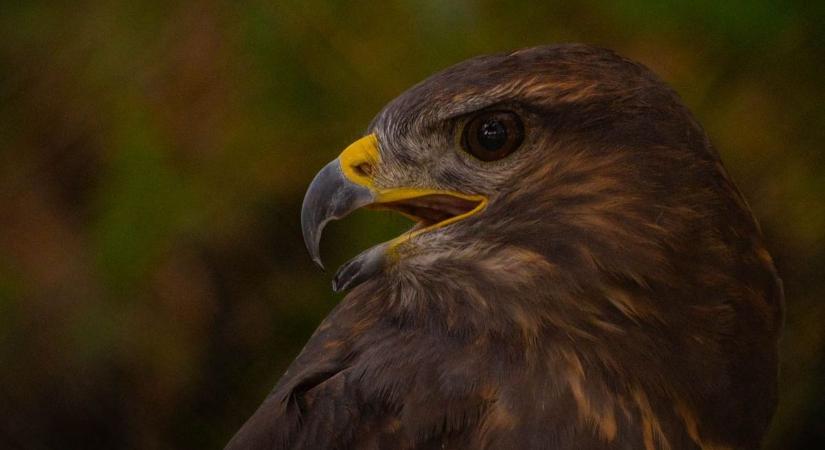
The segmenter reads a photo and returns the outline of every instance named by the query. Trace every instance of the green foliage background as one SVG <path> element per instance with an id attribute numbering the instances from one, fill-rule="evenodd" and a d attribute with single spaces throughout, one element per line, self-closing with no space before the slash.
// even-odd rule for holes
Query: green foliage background
<path id="1" fill-rule="evenodd" d="M 825 88 L 825 2 L 592 0 L 579 2 L 411 1 L 157 1 L 91 0 L 74 2 L 7 2 L 0 13 L 0 448 L 220 448 L 260 402 L 316 326 L 340 297 L 329 292 L 329 276 L 314 269 L 303 249 L 298 218 L 302 194 L 315 171 L 358 136 L 382 105 L 426 75 L 471 56 L 553 42 L 580 41 L 610 47 L 649 66 L 675 87 L 702 121 L 760 220 L 787 287 L 787 327 L 782 343 L 782 397 L 768 449 L 825 447 L 825 273 Z M 393 216 L 360 214 L 331 228 L 323 249 L 331 266 L 398 232 L 406 222 Z"/>

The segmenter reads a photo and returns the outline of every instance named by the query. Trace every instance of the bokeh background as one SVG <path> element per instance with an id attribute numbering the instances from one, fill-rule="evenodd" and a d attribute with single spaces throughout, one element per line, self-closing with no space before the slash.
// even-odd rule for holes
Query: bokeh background
<path id="1" fill-rule="evenodd" d="M 610 47 L 651 67 L 677 89 L 705 126 L 761 222 L 787 288 L 787 321 L 782 346 L 781 403 L 766 446 L 771 449 L 825 448 L 825 151 L 825 2 L 748 0 L 527 2 L 459 1 L 182 1 L 83 0 L 72 2 L 5 2 L 0 13 L 0 449 L 76 448 L 127 449 L 220 448 L 258 405 L 326 313 L 341 299 L 329 290 L 329 274 L 315 270 L 305 252 L 299 229 L 300 200 L 312 174 L 361 133 L 381 106 L 428 74 L 471 56 L 546 43 L 580 41 Z M 359 213 L 331 227 L 322 250 L 332 267 L 408 225 L 397 216 Z"/>

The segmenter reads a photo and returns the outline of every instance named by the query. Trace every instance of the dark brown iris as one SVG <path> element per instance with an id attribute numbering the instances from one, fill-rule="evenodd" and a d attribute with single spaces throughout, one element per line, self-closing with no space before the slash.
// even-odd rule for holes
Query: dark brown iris
<path id="1" fill-rule="evenodd" d="M 479 114 L 470 119 L 464 129 L 462 139 L 462 145 L 466 151 L 482 161 L 493 161 L 501 159 L 507 156 L 517 149 L 524 139 L 524 128 L 521 120 L 517 114 L 509 111 L 488 111 Z"/>

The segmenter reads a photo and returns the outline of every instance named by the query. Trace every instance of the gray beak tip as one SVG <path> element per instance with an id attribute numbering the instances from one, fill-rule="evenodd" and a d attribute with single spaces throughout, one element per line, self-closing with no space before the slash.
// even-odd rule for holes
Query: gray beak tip
<path id="1" fill-rule="evenodd" d="M 363 252 L 339 268 L 332 281 L 332 288 L 334 292 L 338 293 L 360 284 L 380 271 L 384 263 L 387 243 L 376 246 Z"/>
<path id="2" fill-rule="evenodd" d="M 313 257 L 312 260 L 321 270 L 325 272 L 326 270 L 320 258 L 321 257 Z"/>
<path id="3" fill-rule="evenodd" d="M 373 196 L 369 189 L 349 181 L 344 175 L 341 169 L 340 161 L 336 159 L 325 166 L 314 178 L 305 195 L 301 213 L 301 228 L 307 249 L 314 263 L 324 270 L 320 255 L 320 242 L 322 233 L 325 226 L 329 221 L 339 219 L 359 208 L 372 202 Z"/>

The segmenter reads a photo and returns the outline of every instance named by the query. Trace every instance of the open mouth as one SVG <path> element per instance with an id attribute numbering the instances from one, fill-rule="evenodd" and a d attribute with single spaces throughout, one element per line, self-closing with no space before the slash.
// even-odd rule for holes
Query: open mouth
<path id="1" fill-rule="evenodd" d="M 483 196 L 408 189 L 401 189 L 381 192 L 364 206 L 371 209 L 395 211 L 416 222 L 410 230 L 391 240 L 366 250 L 340 267 L 333 278 L 333 290 L 339 292 L 361 283 L 381 269 L 388 255 L 396 254 L 395 248 L 417 235 L 447 226 L 452 223 L 460 221 L 481 211 L 486 207 L 487 199 Z"/>
<path id="2" fill-rule="evenodd" d="M 374 203 L 368 207 L 374 209 L 395 211 L 416 222 L 414 227 L 410 231 L 417 234 L 443 227 L 463 219 L 480 211 L 485 206 L 486 202 L 484 198 L 479 196 L 462 196 L 440 193 L 434 193 L 392 201 Z"/>
<path id="3" fill-rule="evenodd" d="M 391 240 L 369 248 L 339 268 L 333 279 L 333 289 L 338 291 L 347 289 L 360 283 L 381 271 L 394 260 L 403 257 L 404 251 L 397 248 L 416 236 L 442 228 L 481 212 L 487 206 L 487 196 L 417 186 L 386 188 L 376 185 L 373 176 L 381 161 L 376 134 L 371 134 L 360 139 L 345 149 L 338 158 L 330 162 L 317 173 L 307 189 L 301 211 L 301 229 L 310 257 L 319 267 L 323 268 L 320 253 L 320 243 L 322 232 L 328 222 L 341 219 L 361 207 L 395 211 L 417 222 L 410 230 Z"/>

